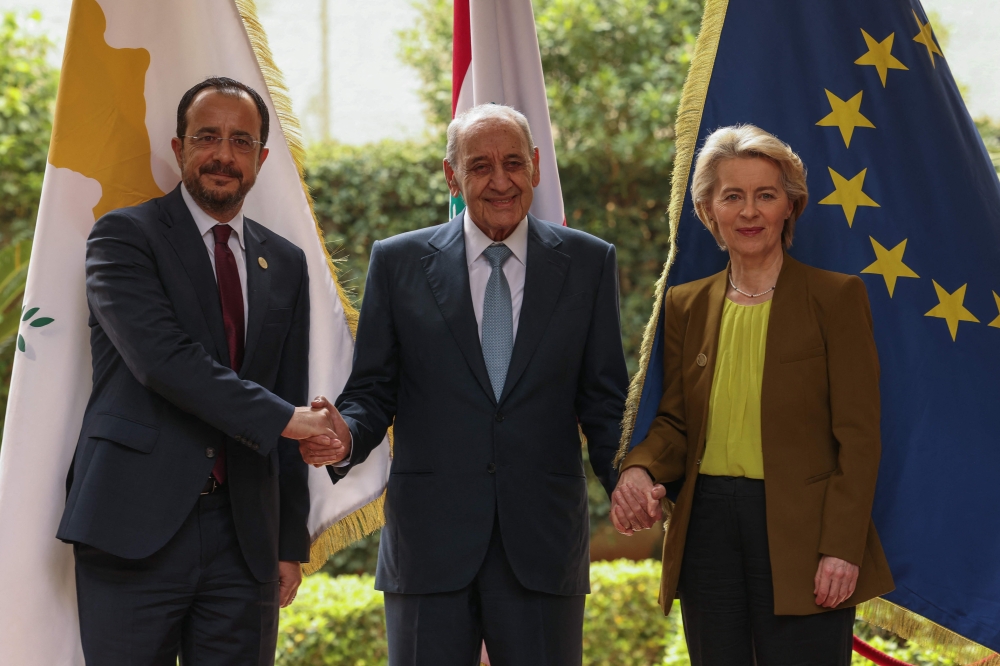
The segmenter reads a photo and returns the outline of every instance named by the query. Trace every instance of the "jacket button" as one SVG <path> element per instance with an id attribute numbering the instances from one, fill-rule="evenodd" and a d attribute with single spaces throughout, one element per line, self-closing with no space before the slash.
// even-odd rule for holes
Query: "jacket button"
<path id="1" fill-rule="evenodd" d="M 487 467 L 487 471 L 491 474 L 495 473 L 496 469 L 495 463 L 490 462 Z"/>
<path id="2" fill-rule="evenodd" d="M 207 458 L 214 458 L 216 454 L 216 450 L 212 447 L 208 447 L 205 451 L 205 454 Z"/>
<path id="3" fill-rule="evenodd" d="M 696 358 L 696 362 L 698 366 L 703 367 L 707 364 L 707 358 L 704 353 L 700 353 Z"/>
<path id="4" fill-rule="evenodd" d="M 499 413 L 495 415 L 495 421 L 499 423 L 504 421 L 505 418 L 503 414 Z"/>

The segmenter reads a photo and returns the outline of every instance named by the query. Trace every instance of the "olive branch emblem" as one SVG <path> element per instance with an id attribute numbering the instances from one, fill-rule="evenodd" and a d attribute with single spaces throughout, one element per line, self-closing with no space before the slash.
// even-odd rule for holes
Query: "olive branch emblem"
<path id="1" fill-rule="evenodd" d="M 39 312 L 40 308 L 36 306 L 24 312 L 24 307 L 22 307 L 22 313 L 21 321 L 26 322 L 30 319 L 29 326 L 33 328 L 41 328 L 55 322 L 54 318 L 48 317 L 39 317 L 32 319 Z M 20 352 L 25 352 L 26 347 L 26 343 L 23 335 L 19 333 L 17 339 L 17 347 Z"/>

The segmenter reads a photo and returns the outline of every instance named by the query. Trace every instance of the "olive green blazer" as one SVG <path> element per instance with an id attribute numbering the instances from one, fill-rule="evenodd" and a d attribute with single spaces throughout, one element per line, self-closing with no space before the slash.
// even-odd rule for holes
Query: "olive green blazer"
<path id="1" fill-rule="evenodd" d="M 866 289 L 860 278 L 808 267 L 786 254 L 774 293 L 767 334 L 761 400 L 761 425 L 769 545 L 776 615 L 807 615 L 825 611 L 814 602 L 814 578 L 821 555 L 831 555 L 861 566 L 856 591 L 842 606 L 851 606 L 891 591 L 895 586 L 871 517 L 880 455 L 880 413 L 879 368 Z M 666 614 L 675 598 L 696 479 L 703 452 L 722 312 L 727 286 L 727 272 L 668 289 L 664 303 L 664 391 L 655 420 L 646 438 L 624 458 L 621 468 L 644 467 L 659 484 L 684 480 L 668 524 L 663 550 L 660 604 Z"/>

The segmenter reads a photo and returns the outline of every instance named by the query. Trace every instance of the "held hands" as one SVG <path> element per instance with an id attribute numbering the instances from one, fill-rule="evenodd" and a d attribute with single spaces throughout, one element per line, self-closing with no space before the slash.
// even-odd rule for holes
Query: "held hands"
<path id="1" fill-rule="evenodd" d="M 838 558 L 824 555 L 820 560 L 814 580 L 814 593 L 817 605 L 827 608 L 835 608 L 845 601 L 854 593 L 859 573 L 859 566 Z"/>
<path id="2" fill-rule="evenodd" d="M 318 396 L 311 404 L 311 411 L 327 415 L 333 432 L 333 437 L 323 434 L 303 439 L 300 443 L 300 452 L 305 462 L 316 467 L 340 463 L 351 455 L 352 437 L 350 430 L 337 409 L 323 396 Z"/>
<path id="3" fill-rule="evenodd" d="M 348 427 L 335 407 L 324 396 L 318 396 L 309 407 L 296 407 L 291 419 L 281 435 L 289 439 L 299 440 L 300 453 L 306 463 L 319 467 L 340 462 L 350 455 L 352 438 Z"/>
<path id="4" fill-rule="evenodd" d="M 610 516 L 614 526 L 622 535 L 631 536 L 634 532 L 649 528 L 662 519 L 660 500 L 667 494 L 662 484 L 654 484 L 646 470 L 640 467 L 631 467 L 621 473 L 617 486 L 612 494 Z"/>

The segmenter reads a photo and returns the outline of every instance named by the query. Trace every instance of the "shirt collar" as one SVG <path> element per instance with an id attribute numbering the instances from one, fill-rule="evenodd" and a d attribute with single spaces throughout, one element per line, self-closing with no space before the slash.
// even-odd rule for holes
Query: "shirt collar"
<path id="1" fill-rule="evenodd" d="M 463 220 L 463 227 L 466 250 L 467 264 L 471 265 L 493 241 L 474 224 L 466 208 Z M 525 216 L 510 235 L 503 242 L 511 251 L 513 255 L 522 265 L 526 265 L 528 224 Z"/>
<path id="2" fill-rule="evenodd" d="M 203 237 L 212 232 L 212 228 L 220 223 L 213 218 L 198 205 L 183 184 L 181 184 L 181 191 L 182 197 L 195 222 L 199 232 Z M 242 205 L 234 217 L 227 223 L 232 229 L 241 247 L 245 250 L 243 227 L 244 227 L 244 219 L 243 208 Z"/>

